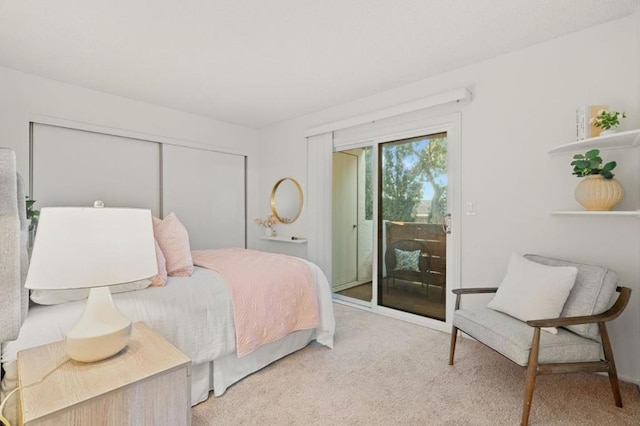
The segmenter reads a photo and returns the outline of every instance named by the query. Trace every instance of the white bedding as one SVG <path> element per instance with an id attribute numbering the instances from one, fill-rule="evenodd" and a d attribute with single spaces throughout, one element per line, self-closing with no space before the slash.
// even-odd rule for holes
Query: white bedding
<path id="1" fill-rule="evenodd" d="M 114 302 L 121 311 L 134 322 L 143 321 L 177 347 L 191 359 L 194 365 L 214 360 L 235 359 L 235 336 L 230 292 L 223 280 L 216 272 L 197 267 L 190 278 L 170 277 L 165 287 L 150 287 L 144 290 L 113 295 Z M 30 309 L 17 340 L 4 344 L 2 348 L 2 361 L 6 370 L 5 381 L 13 381 L 15 377 L 15 363 L 17 351 L 61 340 L 78 319 L 84 306 L 84 301 L 49 306 L 33 305 Z M 320 316 L 320 325 L 312 335 L 321 344 L 332 348 L 335 323 L 330 288 L 324 275 L 316 265 L 307 262 L 315 282 Z M 3 382 L 3 391 L 12 386 Z M 218 388 L 217 395 L 225 391 Z"/>
<path id="2" fill-rule="evenodd" d="M 172 277 L 164 287 L 152 287 L 142 290 L 112 295 L 115 304 L 122 313 L 134 322 L 143 321 L 176 346 L 196 363 L 206 360 L 210 360 L 233 351 L 235 346 L 232 315 L 228 289 L 220 277 L 213 271 L 197 268 L 191 278 Z M 3 345 L 2 362 L 14 361 L 18 351 L 24 349 L 62 340 L 65 334 L 78 319 L 85 304 L 85 300 L 51 306 L 33 305 L 30 309 L 17 340 Z"/>

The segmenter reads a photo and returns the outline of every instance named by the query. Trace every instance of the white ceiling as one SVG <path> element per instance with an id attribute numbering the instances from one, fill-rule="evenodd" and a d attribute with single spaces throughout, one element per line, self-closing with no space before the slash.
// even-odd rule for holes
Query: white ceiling
<path id="1" fill-rule="evenodd" d="M 256 128 L 299 116 L 403 85 L 604 22 L 632 14 L 639 6 L 640 0 L 102 0 L 0 0 L 0 65 L 97 90 Z"/>

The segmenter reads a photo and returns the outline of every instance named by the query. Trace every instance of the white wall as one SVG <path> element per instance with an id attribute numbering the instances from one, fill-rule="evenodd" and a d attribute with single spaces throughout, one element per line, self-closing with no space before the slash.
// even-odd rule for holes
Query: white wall
<path id="1" fill-rule="evenodd" d="M 252 219 L 270 214 L 270 196 L 273 185 L 280 179 L 284 177 L 291 177 L 297 180 L 303 189 L 304 197 L 303 209 L 300 217 L 293 224 L 278 224 L 276 228 L 279 236 L 287 237 L 292 236 L 307 237 L 306 220 L 307 198 L 307 157 L 306 144 L 304 138 L 300 139 L 302 133 L 307 127 L 296 127 L 282 126 L 276 133 L 266 132 L 259 132 L 258 156 L 260 160 L 256 172 L 260 177 L 256 191 L 255 216 L 249 215 L 249 227 L 248 232 L 249 240 L 254 242 L 258 249 L 298 256 L 306 258 L 307 244 L 294 244 L 263 240 L 258 240 L 257 236 L 261 235 L 261 230 L 259 226 L 252 223 Z"/>
<path id="2" fill-rule="evenodd" d="M 255 148 L 258 133 L 254 130 L 162 107 L 144 103 L 75 86 L 0 67 L 0 146 L 12 148 L 16 153 L 18 170 L 28 182 L 29 172 L 29 122 L 44 116 L 132 132 L 141 137 L 173 143 L 197 146 L 213 146 L 248 156 L 247 179 L 248 190 L 247 205 L 249 217 L 254 214 L 255 190 L 257 184 Z"/>
<path id="3" fill-rule="evenodd" d="M 500 282 L 511 252 L 534 253 L 607 265 L 620 273 L 623 284 L 634 289 L 631 302 L 622 317 L 610 326 L 619 373 L 626 380 L 640 381 L 640 224 L 639 218 L 593 217 L 561 217 L 548 215 L 551 209 L 579 209 L 572 195 L 578 180 L 571 175 L 570 156 L 550 157 L 545 153 L 552 147 L 575 140 L 575 108 L 584 104 L 605 104 L 629 114 L 621 129 L 640 128 L 640 12 L 630 17 L 608 23 L 393 90 L 262 129 L 260 135 L 261 178 L 257 190 L 259 205 L 266 209 L 270 185 L 282 176 L 295 176 L 306 189 L 306 144 L 304 133 L 309 128 L 461 87 L 470 88 L 474 98 L 470 104 L 432 109 L 433 116 L 454 110 L 462 111 L 462 200 L 477 203 L 477 216 L 462 216 L 461 245 L 461 287 L 492 285 Z M 605 160 L 618 160 L 617 176 L 628 191 L 621 209 L 636 209 L 640 208 L 640 150 L 604 151 Z M 290 225 L 292 232 L 306 234 L 307 217 L 304 211 L 297 223 Z M 296 247 L 296 254 L 306 256 L 306 248 Z M 480 297 L 475 303 L 486 302 Z"/>

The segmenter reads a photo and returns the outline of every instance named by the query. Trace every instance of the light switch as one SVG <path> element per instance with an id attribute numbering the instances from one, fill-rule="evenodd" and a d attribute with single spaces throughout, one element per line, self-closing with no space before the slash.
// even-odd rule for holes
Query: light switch
<path id="1" fill-rule="evenodd" d="M 472 201 L 467 201 L 466 204 L 466 215 L 471 216 L 477 215 L 476 214 L 476 207 L 475 203 L 471 202 Z"/>

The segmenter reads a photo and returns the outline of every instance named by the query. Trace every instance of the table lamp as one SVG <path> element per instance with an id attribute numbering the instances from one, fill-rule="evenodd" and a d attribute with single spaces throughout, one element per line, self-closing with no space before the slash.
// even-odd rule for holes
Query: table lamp
<path id="1" fill-rule="evenodd" d="M 67 354 L 72 359 L 84 362 L 98 361 L 110 357 L 126 347 L 130 339 L 132 324 L 115 306 L 108 286 L 146 279 L 157 273 L 157 265 L 151 215 L 150 210 L 122 208 L 102 208 L 100 202 L 96 202 L 96 207 L 42 207 L 25 286 L 30 289 L 53 290 L 91 288 L 81 318 L 65 336 Z"/>

